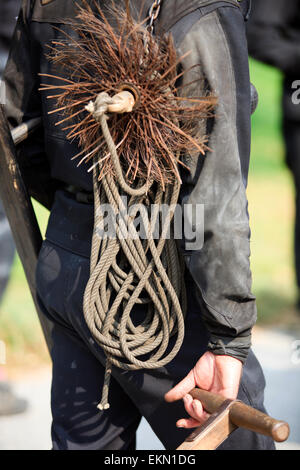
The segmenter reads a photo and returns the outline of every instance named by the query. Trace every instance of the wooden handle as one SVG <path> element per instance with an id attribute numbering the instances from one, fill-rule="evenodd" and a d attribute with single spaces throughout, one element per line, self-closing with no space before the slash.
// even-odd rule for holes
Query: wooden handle
<path id="1" fill-rule="evenodd" d="M 235 425 L 256 432 L 269 436 L 277 442 L 283 442 L 289 437 L 289 426 L 286 422 L 277 420 L 237 400 L 232 403 L 229 413 L 231 422 Z M 222 396 L 198 389 L 194 389 L 189 393 L 192 397 L 201 401 L 204 409 L 209 413 L 216 413 L 226 400 L 227 399 Z"/>

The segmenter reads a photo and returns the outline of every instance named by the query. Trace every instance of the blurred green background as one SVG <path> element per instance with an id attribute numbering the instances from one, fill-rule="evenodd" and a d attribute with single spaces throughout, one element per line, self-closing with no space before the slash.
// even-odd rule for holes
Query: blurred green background
<path id="1" fill-rule="evenodd" d="M 284 164 L 284 150 L 280 127 L 281 117 L 280 103 L 281 95 L 281 74 L 274 69 L 250 60 L 251 79 L 259 91 L 259 106 L 252 119 L 253 127 L 251 164 L 250 168 L 248 192 L 250 220 L 252 233 L 251 246 L 251 261 L 253 277 L 253 290 L 258 300 L 258 324 L 292 323 L 298 320 L 294 307 L 296 296 L 293 263 L 293 237 L 294 197 L 292 179 Z M 41 332 L 19 260 L 16 257 L 10 282 L 1 306 L 0 319 L 0 339 L 6 342 L 8 361 L 11 366 L 33 367 L 48 359 Z M 44 231 L 48 216 L 47 211 L 36 204 L 36 211 Z"/>
<path id="2" fill-rule="evenodd" d="M 251 80 L 257 88 L 259 95 L 259 106 L 252 118 L 252 142 L 248 192 L 251 233 L 251 262 L 253 277 L 253 292 L 257 296 L 258 316 L 258 324 L 281 323 L 290 324 L 298 321 L 298 315 L 294 308 L 297 296 L 295 279 L 293 253 L 294 207 L 294 190 L 292 177 L 284 162 L 285 153 L 283 140 L 281 132 L 281 86 L 282 80 L 281 73 L 273 68 L 251 60 L 250 65 Z"/>

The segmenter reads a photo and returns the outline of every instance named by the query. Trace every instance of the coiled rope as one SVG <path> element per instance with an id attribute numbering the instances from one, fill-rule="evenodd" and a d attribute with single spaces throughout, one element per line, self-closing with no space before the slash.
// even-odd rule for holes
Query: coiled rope
<path id="1" fill-rule="evenodd" d="M 172 360 L 178 352 L 182 344 L 184 335 L 184 317 L 186 306 L 186 300 L 183 276 L 183 264 L 179 256 L 175 240 L 172 236 L 172 223 L 181 185 L 178 180 L 163 189 L 158 183 L 146 183 L 142 186 L 132 187 L 126 182 L 114 142 L 107 123 L 109 106 L 116 102 L 106 93 L 101 93 L 94 103 L 90 103 L 87 108 L 100 124 L 110 153 L 114 174 L 107 174 L 100 179 L 100 169 L 95 160 L 93 172 L 95 219 L 91 253 L 90 277 L 85 291 L 83 309 L 86 322 L 94 338 L 103 349 L 106 356 L 106 367 L 101 401 L 97 408 L 102 410 L 109 408 L 108 397 L 110 379 L 113 365 L 125 370 L 152 369 L 164 366 Z M 115 224 L 115 236 L 103 235 L 105 226 L 105 209 L 108 203 L 112 211 Z M 144 304 L 147 313 L 136 326 L 132 316 L 135 304 Z M 147 236 L 142 240 L 134 222 L 139 214 L 142 218 Z M 153 235 L 153 227 L 159 227 L 159 237 Z M 159 209 L 162 205 L 167 209 L 162 217 Z M 150 201 L 154 210 L 149 215 Z M 124 195 L 128 198 L 127 208 L 124 201 Z M 169 339 L 176 337 L 172 346 Z M 139 210 L 142 206 L 147 210 Z"/>

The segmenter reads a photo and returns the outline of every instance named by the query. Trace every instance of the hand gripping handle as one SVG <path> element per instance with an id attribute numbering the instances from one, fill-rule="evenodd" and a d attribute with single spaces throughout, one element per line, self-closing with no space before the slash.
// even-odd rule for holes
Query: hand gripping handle
<path id="1" fill-rule="evenodd" d="M 238 400 L 232 400 L 229 411 L 229 418 L 232 424 L 238 427 L 242 427 L 247 429 L 270 437 L 277 442 L 283 442 L 289 437 L 289 426 L 286 422 L 277 420 L 249 406 Z M 207 412 L 212 414 L 217 412 L 227 399 L 219 395 L 195 388 L 189 393 L 193 398 L 201 401 L 203 407 Z"/>

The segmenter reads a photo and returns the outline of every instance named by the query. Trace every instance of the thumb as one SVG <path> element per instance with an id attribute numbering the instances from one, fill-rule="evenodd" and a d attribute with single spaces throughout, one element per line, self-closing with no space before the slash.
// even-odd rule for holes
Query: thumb
<path id="1" fill-rule="evenodd" d="M 193 370 L 191 370 L 187 376 L 180 382 L 168 392 L 165 395 L 165 399 L 167 402 L 171 402 L 176 401 L 181 399 L 191 391 L 196 385 Z"/>

